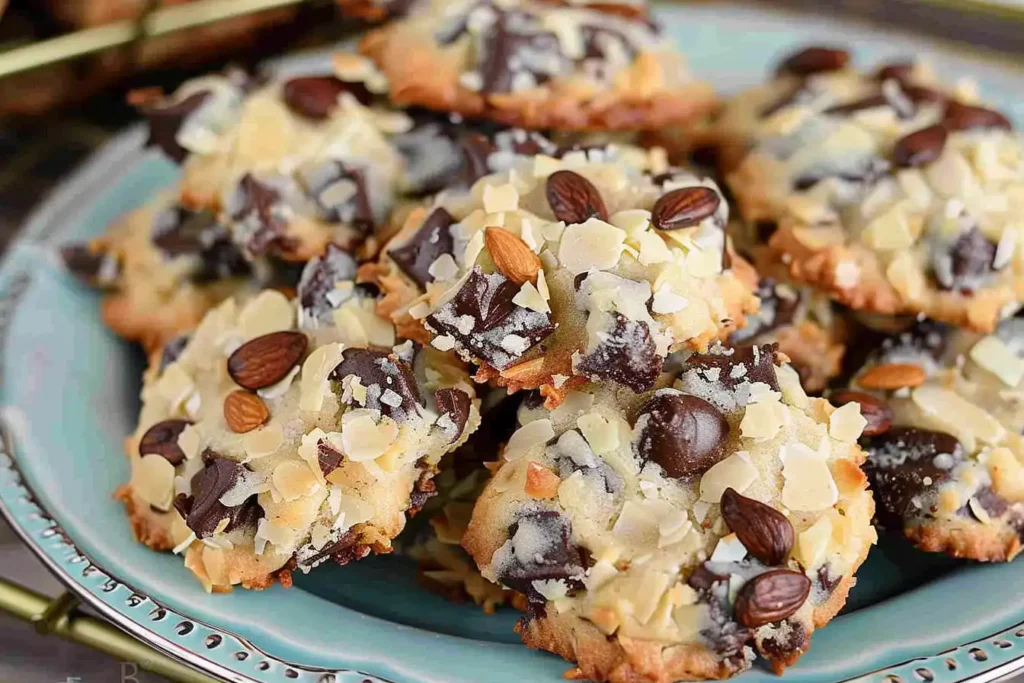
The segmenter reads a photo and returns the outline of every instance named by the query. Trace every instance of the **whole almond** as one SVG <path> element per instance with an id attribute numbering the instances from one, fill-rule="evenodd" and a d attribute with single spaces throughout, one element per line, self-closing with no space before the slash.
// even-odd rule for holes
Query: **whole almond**
<path id="1" fill-rule="evenodd" d="M 948 135 L 945 127 L 941 125 L 934 125 L 911 133 L 903 137 L 896 142 L 892 155 L 893 161 L 897 166 L 907 168 L 920 167 L 933 162 L 940 157 L 944 149 Z"/>
<path id="2" fill-rule="evenodd" d="M 157 454 L 163 456 L 173 467 L 182 463 L 185 458 L 185 454 L 178 445 L 177 440 L 182 431 L 193 422 L 181 419 L 168 419 L 154 424 L 145 432 L 140 440 L 138 448 L 140 457 L 150 454 Z"/>
<path id="3" fill-rule="evenodd" d="M 894 390 L 906 387 L 914 388 L 920 385 L 926 380 L 926 374 L 922 368 L 916 364 L 900 363 L 890 363 L 875 366 L 871 368 L 857 379 L 857 384 L 867 389 L 884 390 Z"/>
<path id="4" fill-rule="evenodd" d="M 255 394 L 242 390 L 236 390 L 226 396 L 223 407 L 223 414 L 226 422 L 232 431 L 238 433 L 245 433 L 253 430 L 265 423 L 270 417 L 269 411 L 261 398 Z"/>
<path id="5" fill-rule="evenodd" d="M 537 274 L 541 267 L 541 262 L 539 258 L 526 244 L 522 239 L 505 229 L 498 227 L 487 227 L 485 233 L 485 244 L 498 270 L 509 279 L 520 286 L 527 282 L 536 283 Z"/>
<path id="6" fill-rule="evenodd" d="M 862 392 L 852 391 L 846 391 L 833 394 L 829 397 L 830 402 L 839 407 L 851 402 L 857 402 L 860 406 L 861 414 L 867 423 L 862 432 L 863 436 L 876 436 L 886 432 L 891 428 L 893 420 L 893 413 L 891 409 L 883 400 Z"/>
<path id="7" fill-rule="evenodd" d="M 1011 130 L 1012 125 L 1008 118 L 1001 113 L 997 111 L 978 106 L 963 104 L 951 99 L 944 114 L 943 124 L 947 129 L 955 131 L 985 128 Z"/>
<path id="8" fill-rule="evenodd" d="M 308 345 L 308 340 L 302 332 L 280 331 L 264 335 L 253 339 L 240 346 L 227 360 L 228 373 L 235 382 L 246 389 L 255 390 L 272 385 L 283 379 L 302 357 Z"/>
<path id="9" fill-rule="evenodd" d="M 784 563 L 794 544 L 795 534 L 792 524 L 784 515 L 770 506 L 742 495 L 730 487 L 726 489 L 721 498 L 721 510 L 723 518 L 728 527 L 741 541 L 750 555 L 769 566 L 780 565 Z"/>
<path id="10" fill-rule="evenodd" d="M 734 608 L 736 621 L 747 628 L 756 628 L 769 623 L 779 622 L 794 614 L 805 602 L 809 594 L 811 583 L 807 576 L 800 572 L 783 569 L 776 569 L 757 576 L 745 583 L 737 595 Z"/>
<path id="11" fill-rule="evenodd" d="M 834 71 L 845 68 L 851 59 L 848 50 L 830 47 L 812 46 L 801 50 L 787 57 L 777 68 L 777 73 L 785 73 L 803 77 L 818 73 Z"/>
<path id="12" fill-rule="evenodd" d="M 605 221 L 608 221 L 608 212 L 599 191 L 589 180 L 571 170 L 560 170 L 550 175 L 547 180 L 545 189 L 548 202 L 557 220 L 570 224 L 581 224 L 593 216 Z"/>
<path id="13" fill-rule="evenodd" d="M 716 212 L 721 202 L 720 196 L 712 189 L 704 186 L 694 186 L 670 191 L 658 199 L 653 208 L 651 222 L 655 228 L 663 230 L 675 230 L 690 227 L 699 223 Z"/>

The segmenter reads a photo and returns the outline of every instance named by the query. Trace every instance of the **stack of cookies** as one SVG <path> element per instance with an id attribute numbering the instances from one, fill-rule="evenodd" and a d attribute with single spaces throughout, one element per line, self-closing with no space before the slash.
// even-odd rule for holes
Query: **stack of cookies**
<path id="1" fill-rule="evenodd" d="M 1024 145 L 1003 115 L 980 105 L 968 84 L 942 84 L 910 61 L 861 73 L 845 51 L 815 46 L 786 58 L 768 83 L 724 101 L 686 71 L 683 58 L 638 3 L 429 0 L 414 2 L 343 2 L 363 18 L 387 20 L 360 40 L 359 52 L 334 55 L 333 71 L 284 79 L 231 72 L 190 81 L 174 93 L 136 92 L 153 144 L 182 166 L 180 181 L 89 244 L 67 246 L 63 253 L 70 271 L 103 290 L 103 320 L 150 353 L 138 427 L 126 440 L 132 478 L 118 490 L 138 541 L 178 555 L 209 591 L 264 588 L 331 561 L 344 564 L 399 548 L 419 560 L 428 586 L 492 609 L 505 601 L 525 611 L 516 628 L 526 643 L 574 661 L 573 678 L 620 682 L 726 678 L 761 658 L 779 673 L 807 651 L 812 633 L 839 613 L 882 523 L 923 548 L 983 560 L 1011 560 L 1024 532 L 1023 442 L 1024 329 L 1012 316 L 1022 298 Z M 411 515 L 430 515 L 432 534 L 398 538 Z"/>

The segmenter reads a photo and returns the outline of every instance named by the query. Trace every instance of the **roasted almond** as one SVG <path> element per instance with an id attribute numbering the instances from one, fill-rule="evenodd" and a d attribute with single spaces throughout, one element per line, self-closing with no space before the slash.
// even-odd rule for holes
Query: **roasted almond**
<path id="1" fill-rule="evenodd" d="M 812 46 L 803 49 L 791 55 L 778 65 L 777 72 L 801 76 L 808 76 L 814 74 L 840 70 L 846 67 L 850 60 L 850 54 L 847 50 L 829 47 Z"/>
<path id="2" fill-rule="evenodd" d="M 951 99 L 944 114 L 943 125 L 950 130 L 957 131 L 983 128 L 1011 130 L 1012 125 L 1008 118 L 1001 113 L 997 111 L 978 106 L 967 105 Z"/>
<path id="3" fill-rule="evenodd" d="M 237 384 L 247 389 L 255 390 L 272 385 L 283 379 L 288 373 L 301 359 L 308 345 L 308 341 L 305 335 L 299 332 L 281 331 L 264 335 L 253 339 L 240 346 L 227 360 L 228 373 Z"/>
<path id="4" fill-rule="evenodd" d="M 182 431 L 193 422 L 181 419 L 168 419 L 152 425 L 143 435 L 139 443 L 139 455 L 158 454 L 165 458 L 173 467 L 181 464 L 185 458 L 185 454 L 178 445 L 177 440 Z"/>
<path id="5" fill-rule="evenodd" d="M 940 157 L 944 149 L 948 135 L 945 127 L 941 125 L 934 125 L 911 133 L 903 137 L 896 142 L 892 155 L 893 161 L 897 166 L 907 168 L 920 167 L 933 162 Z"/>
<path id="6" fill-rule="evenodd" d="M 721 510 L 723 518 L 729 529 L 736 535 L 746 548 L 748 553 L 766 565 L 775 566 L 783 564 L 788 556 L 794 544 L 795 534 L 792 524 L 784 515 L 770 506 L 742 495 L 730 487 L 725 490 L 721 499 Z"/>
<path id="7" fill-rule="evenodd" d="M 830 402 L 839 407 L 851 402 L 857 402 L 860 406 L 861 414 L 867 422 L 862 433 L 863 436 L 876 436 L 885 432 L 891 428 L 893 420 L 893 414 L 891 409 L 883 400 L 862 392 L 852 391 L 844 391 L 830 395 Z"/>
<path id="8" fill-rule="evenodd" d="M 738 623 L 749 628 L 756 628 L 766 624 L 779 622 L 794 614 L 806 600 L 809 594 L 811 583 L 807 576 L 800 572 L 778 568 L 752 578 L 740 589 L 735 602 L 735 618 Z"/>
<path id="9" fill-rule="evenodd" d="M 878 390 L 894 390 L 906 387 L 914 388 L 920 385 L 926 380 L 926 374 L 922 368 L 916 364 L 900 363 L 890 363 L 875 366 L 871 368 L 857 379 L 857 384 L 864 388 Z"/>
<path id="10" fill-rule="evenodd" d="M 516 284 L 521 286 L 526 282 L 536 283 L 537 274 L 541 267 L 541 262 L 538 256 L 528 247 L 524 241 L 509 231 L 499 227 L 487 227 L 485 233 L 485 244 L 498 270 Z"/>
<path id="11" fill-rule="evenodd" d="M 530 462 L 527 469 L 525 492 L 531 497 L 535 499 L 550 499 L 556 497 L 560 480 L 559 476 L 549 469 L 536 462 Z"/>
<path id="12" fill-rule="evenodd" d="M 608 216 L 606 207 L 598 189 L 586 178 L 570 170 L 561 170 L 549 175 L 546 184 L 546 197 L 556 219 L 568 224 L 579 224 L 594 216 L 607 222 Z"/>
<path id="13" fill-rule="evenodd" d="M 720 205 L 721 199 L 717 192 L 710 188 L 703 186 L 694 186 L 671 191 L 659 198 L 653 207 L 651 221 L 655 228 L 663 230 L 675 230 L 690 227 L 696 225 L 708 217 L 713 215 Z"/>
<path id="14" fill-rule="evenodd" d="M 236 390 L 226 396 L 223 407 L 223 414 L 226 422 L 232 431 L 238 433 L 246 433 L 264 424 L 270 417 L 269 411 L 261 398 L 255 394 L 242 390 Z"/>

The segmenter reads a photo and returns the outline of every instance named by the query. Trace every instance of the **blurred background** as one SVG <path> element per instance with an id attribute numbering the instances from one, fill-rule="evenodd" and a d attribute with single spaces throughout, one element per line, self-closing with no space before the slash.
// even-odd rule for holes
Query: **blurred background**
<path id="1" fill-rule="evenodd" d="M 361 27 L 359 21 L 344 17 L 334 0 L 0 0 L 0 256 L 32 208 L 48 194 L 57 182 L 109 138 L 135 121 L 136 114 L 126 103 L 126 93 L 134 88 L 156 86 L 169 90 L 189 77 L 230 64 L 250 67 L 277 55 L 339 44 Z M 1008 61 L 1024 54 L 1024 0 L 764 0 L 750 3 L 787 12 L 851 15 L 860 21 L 897 27 L 988 50 Z M 91 683 L 95 681 L 158 681 L 166 679 L 139 671 L 135 666 L 77 644 L 38 634 L 32 625 L 0 611 L 0 683 Z M 0 579 L 50 597 L 61 592 L 60 586 L 18 541 L 12 530 L 0 519 Z M 185 31 L 165 32 L 176 23 L 193 26 Z M 691 0 L 705 4 L 735 5 L 745 3 Z M 827 36 L 823 39 L 841 42 L 841 36 Z M 227 17 L 207 24 L 212 16 Z"/>

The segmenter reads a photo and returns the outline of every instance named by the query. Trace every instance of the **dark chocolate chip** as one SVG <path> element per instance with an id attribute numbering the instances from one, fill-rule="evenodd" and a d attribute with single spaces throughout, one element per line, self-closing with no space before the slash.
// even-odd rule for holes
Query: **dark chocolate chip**
<path id="1" fill-rule="evenodd" d="M 693 226 L 714 215 L 721 203 L 721 197 L 712 189 L 703 185 L 676 189 L 660 197 L 656 202 L 652 210 L 651 221 L 654 227 L 661 230 L 675 230 Z"/>
<path id="2" fill-rule="evenodd" d="M 104 288 L 112 286 L 120 274 L 120 263 L 116 255 L 84 244 L 71 244 L 60 247 L 60 256 L 62 261 L 70 274 L 83 283 L 91 287 Z"/>
<path id="3" fill-rule="evenodd" d="M 206 90 L 193 93 L 179 101 L 166 104 L 146 105 L 139 107 L 140 113 L 148 119 L 149 133 L 146 145 L 158 147 L 173 161 L 180 164 L 190 153 L 177 142 L 177 134 L 188 117 L 201 107 L 212 94 Z"/>
<path id="4" fill-rule="evenodd" d="M 611 328 L 601 334 L 601 342 L 593 351 L 581 357 L 574 368 L 576 373 L 595 381 L 608 380 L 624 385 L 639 394 L 655 386 L 665 359 L 658 353 L 647 322 L 631 320 L 616 312 L 611 314 L 612 320 Z"/>
<path id="5" fill-rule="evenodd" d="M 186 497 L 181 493 L 175 500 L 175 507 L 184 518 L 187 526 L 201 539 L 212 535 L 222 520 L 229 519 L 225 532 L 254 523 L 263 514 L 255 494 L 239 505 L 229 508 L 220 503 L 220 498 L 234 486 L 249 467 L 237 462 L 221 457 L 208 449 L 203 455 L 206 467 L 195 474 L 191 481 L 191 495 Z"/>
<path id="6" fill-rule="evenodd" d="M 141 437 L 138 448 L 140 456 L 155 454 L 162 456 L 173 466 L 181 465 L 185 458 L 185 454 L 178 445 L 177 440 L 184 429 L 193 423 L 187 420 L 179 419 L 167 419 L 152 425 Z"/>
<path id="7" fill-rule="evenodd" d="M 931 163 L 940 157 L 944 149 L 947 138 L 946 128 L 941 125 L 933 125 L 906 135 L 896 142 L 892 156 L 894 164 L 898 167 L 907 168 L 915 168 Z"/>
<path id="8" fill-rule="evenodd" d="M 917 517 L 926 517 L 934 513 L 919 499 L 923 493 L 933 491 L 950 477 L 951 470 L 964 459 L 964 451 L 957 439 L 948 433 L 905 427 L 895 427 L 879 435 L 861 439 L 861 444 L 868 455 L 864 468 L 870 479 L 878 507 L 876 514 L 881 524 L 897 529 L 902 528 L 904 521 Z"/>
<path id="9" fill-rule="evenodd" d="M 454 298 L 437 311 L 426 318 L 427 324 L 436 332 L 453 337 L 466 352 L 480 358 L 496 368 L 503 369 L 512 365 L 528 350 L 550 335 L 555 330 L 549 315 L 518 306 L 512 301 L 520 288 L 500 273 L 486 274 L 477 265 Z M 465 315 L 473 320 L 472 329 L 467 333 L 462 332 Z M 514 334 L 517 344 L 508 344 Z"/>
<path id="10" fill-rule="evenodd" d="M 967 292 L 972 291 L 982 284 L 981 280 L 992 271 L 997 249 L 997 245 L 984 236 L 976 226 L 964 232 L 954 243 L 950 251 L 951 265 L 949 278 L 940 276 L 937 278 L 942 289 Z"/>
<path id="11" fill-rule="evenodd" d="M 585 570 L 583 555 L 580 549 L 571 541 L 571 525 L 568 519 L 555 511 L 540 510 L 524 512 L 510 527 L 508 534 L 515 552 L 516 536 L 522 530 L 524 539 L 535 554 L 524 561 L 522 557 L 525 553 L 511 552 L 509 561 L 499 568 L 497 578 L 500 583 L 525 595 L 532 602 L 543 603 L 547 601 L 532 584 L 539 580 L 564 580 L 571 589 L 579 589 Z"/>
<path id="12" fill-rule="evenodd" d="M 342 360 L 330 374 L 329 379 L 333 381 L 341 381 L 351 375 L 358 377 L 362 386 L 366 388 L 366 407 L 372 410 L 380 410 L 383 414 L 400 421 L 415 415 L 419 405 L 417 384 L 410 366 L 386 350 L 350 348 L 342 352 Z"/>
<path id="13" fill-rule="evenodd" d="M 701 475 L 725 456 L 725 443 L 729 434 L 729 425 L 722 413 L 714 405 L 700 398 L 686 394 L 661 393 L 648 400 L 638 411 L 634 424 L 637 433 L 636 445 L 639 456 L 645 461 L 652 461 L 661 466 L 669 477 L 680 479 L 689 479 Z"/>
<path id="14" fill-rule="evenodd" d="M 328 325 L 332 320 L 332 312 L 346 300 L 345 291 L 335 287 L 338 282 L 351 280 L 355 277 L 357 265 L 352 256 L 342 248 L 334 244 L 329 244 L 323 254 L 310 260 L 303 269 L 297 288 L 297 295 L 305 317 Z"/>
<path id="15" fill-rule="evenodd" d="M 449 228 L 456 221 L 444 207 L 437 207 L 426 218 L 419 229 L 409 239 L 405 244 L 388 251 L 388 254 L 400 269 L 422 288 L 435 280 L 429 272 L 430 267 L 441 255 L 454 253 L 454 239 Z"/>
<path id="16" fill-rule="evenodd" d="M 556 219 L 567 224 L 581 224 L 593 216 L 607 222 L 608 213 L 599 191 L 591 182 L 579 174 L 569 170 L 560 170 L 550 175 L 547 179 L 545 189 L 547 201 Z"/>
<path id="17" fill-rule="evenodd" d="M 978 106 L 970 105 L 951 100 L 947 105 L 942 124 L 951 131 L 958 131 L 978 129 L 995 129 L 1012 130 L 1012 124 L 1006 116 L 997 111 Z"/>
<path id="18" fill-rule="evenodd" d="M 863 431 L 863 436 L 870 437 L 879 435 L 887 431 L 891 428 L 893 420 L 893 412 L 885 401 L 872 395 L 856 391 L 845 391 L 832 394 L 829 398 L 830 402 L 839 407 L 855 401 L 859 404 L 862 417 L 866 419 L 866 425 Z"/>
<path id="19" fill-rule="evenodd" d="M 492 173 L 489 163 L 490 155 L 494 153 L 497 148 L 493 141 L 485 135 L 477 133 L 470 133 L 461 137 L 459 141 L 460 147 L 464 160 L 464 177 L 466 185 L 472 185 L 478 180 Z"/>
<path id="20" fill-rule="evenodd" d="M 434 395 L 438 411 L 443 416 L 447 416 L 454 426 L 452 442 L 457 441 L 462 435 L 469 417 L 471 406 L 470 396 L 464 391 L 456 388 L 446 388 L 435 391 Z"/>
<path id="21" fill-rule="evenodd" d="M 349 92 L 363 105 L 371 104 L 373 97 L 363 84 L 355 83 L 347 83 L 333 76 L 308 76 L 294 78 L 285 82 L 282 88 L 283 99 L 289 108 L 298 115 L 315 120 L 324 120 L 337 108 L 339 97 L 344 93 Z"/>
<path id="22" fill-rule="evenodd" d="M 325 477 L 329 475 L 341 465 L 344 459 L 344 455 L 325 441 L 321 439 L 318 444 L 318 463 L 322 473 Z"/>
<path id="23" fill-rule="evenodd" d="M 850 54 L 846 50 L 832 47 L 812 46 L 803 49 L 785 58 L 778 66 L 777 72 L 804 77 L 819 73 L 835 71 L 846 68 L 850 61 Z"/>

